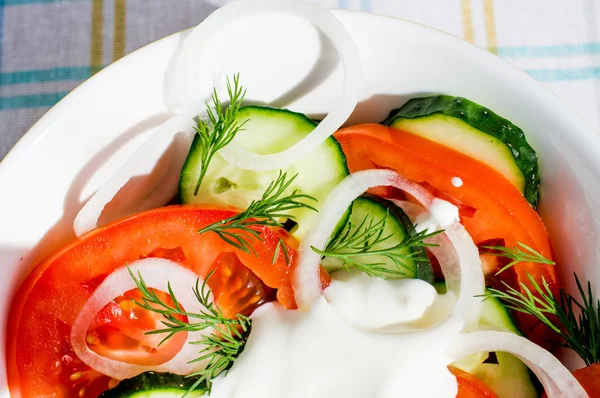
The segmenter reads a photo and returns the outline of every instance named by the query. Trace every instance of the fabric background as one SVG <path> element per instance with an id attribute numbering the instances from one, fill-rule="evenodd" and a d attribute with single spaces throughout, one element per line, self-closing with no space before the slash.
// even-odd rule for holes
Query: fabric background
<path id="1" fill-rule="evenodd" d="M 40 116 L 72 89 L 103 67 L 146 44 L 167 35 L 195 25 L 226 1 L 222 0 L 0 0 L 0 160 Z M 314 0 L 326 7 L 358 10 L 399 17 L 428 25 L 465 39 L 498 55 L 524 70 L 548 87 L 581 115 L 600 134 L 600 0 Z"/>

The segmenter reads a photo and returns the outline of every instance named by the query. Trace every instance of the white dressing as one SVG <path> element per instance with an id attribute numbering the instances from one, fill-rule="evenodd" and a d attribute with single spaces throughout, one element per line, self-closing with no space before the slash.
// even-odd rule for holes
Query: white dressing
<path id="1" fill-rule="evenodd" d="M 463 327 L 462 318 L 451 316 L 437 325 L 426 330 L 407 333 L 382 333 L 366 330 L 348 323 L 338 311 L 342 303 L 331 305 L 323 296 L 315 300 L 308 311 L 286 311 L 278 304 L 266 304 L 252 315 L 252 330 L 245 349 L 226 376 L 220 376 L 214 381 L 211 398 L 247 398 L 253 397 L 276 398 L 363 397 L 378 398 L 416 397 L 455 398 L 457 393 L 456 378 L 446 369 L 451 360 L 447 353 L 454 338 L 459 335 Z M 400 290 L 407 289 L 405 295 L 398 293 L 395 298 L 387 292 L 368 299 L 368 304 L 362 305 L 356 315 L 367 317 L 375 307 L 382 311 L 379 316 L 371 317 L 376 321 L 409 321 L 424 315 L 430 305 L 416 303 L 417 297 L 431 303 L 435 298 L 430 285 L 417 281 L 386 281 Z M 334 302 L 345 296 L 373 293 L 372 287 L 359 286 L 364 280 L 354 281 L 332 282 L 333 292 L 327 293 Z M 387 311 L 388 299 L 395 300 L 394 309 Z M 343 290 L 349 290 L 341 294 L 336 285 Z"/>
<path id="2" fill-rule="evenodd" d="M 438 198 L 434 198 L 430 206 L 425 213 L 418 215 L 415 221 L 416 225 L 416 230 L 419 232 L 426 229 L 432 232 L 452 225 L 454 222 L 459 221 L 459 215 L 458 208 L 454 205 L 444 200 Z"/>
<path id="3" fill-rule="evenodd" d="M 459 177 L 452 177 L 451 180 L 452 185 L 455 187 L 461 187 L 463 184 L 463 180 Z"/>
<path id="4" fill-rule="evenodd" d="M 473 330 L 477 329 L 481 308 L 481 297 L 484 293 L 485 279 L 483 273 L 478 249 L 469 234 L 459 221 L 459 214 L 457 206 L 438 198 L 434 198 L 427 209 L 420 209 L 412 203 L 400 201 L 394 202 L 405 210 L 416 224 L 416 230 L 433 232 L 437 230 L 443 229 L 444 233 L 430 238 L 425 242 L 437 245 L 428 248 L 440 264 L 445 280 L 448 293 L 453 293 L 457 301 L 451 312 L 465 319 L 465 330 Z M 436 311 L 438 315 L 445 315 L 445 306 Z M 453 303 L 449 297 L 445 304 L 449 305 Z"/>
<path id="5" fill-rule="evenodd" d="M 436 291 L 433 286 L 421 280 L 415 279 L 386 280 L 374 277 L 370 277 L 362 272 L 355 270 L 351 272 L 341 270 L 334 274 L 334 279 L 324 293 L 325 298 L 334 311 L 347 322 L 358 328 L 366 330 L 387 330 L 392 327 L 404 326 L 414 330 L 416 322 L 423 319 L 438 297 Z"/>

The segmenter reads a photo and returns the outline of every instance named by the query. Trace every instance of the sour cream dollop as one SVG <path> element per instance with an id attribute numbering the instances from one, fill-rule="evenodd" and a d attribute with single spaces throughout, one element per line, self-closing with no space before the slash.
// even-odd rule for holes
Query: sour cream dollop
<path id="1" fill-rule="evenodd" d="M 459 221 L 459 212 L 457 207 L 447 201 L 438 198 L 434 198 L 427 212 L 421 214 L 415 219 L 417 233 L 426 229 L 430 232 L 445 228 L 451 225 L 456 221 Z"/>
<path id="2" fill-rule="evenodd" d="M 326 300 L 336 313 L 350 324 L 361 329 L 385 332 L 415 331 L 429 327 L 440 321 L 441 312 L 445 312 L 445 316 L 450 313 L 450 309 L 456 300 L 454 295 L 438 295 L 434 287 L 426 282 L 416 279 L 385 280 L 377 277 L 371 277 L 357 270 L 347 271 L 343 268 L 334 274 L 335 279 L 324 292 Z"/>
<path id="3" fill-rule="evenodd" d="M 343 299 L 364 294 L 366 301 L 354 311 L 352 317 L 363 315 L 365 320 L 374 324 L 412 322 L 424 316 L 436 299 L 434 289 L 424 281 L 391 282 L 396 292 L 387 291 L 377 294 L 374 288 L 377 282 L 366 287 L 360 283 L 361 276 L 352 276 L 344 281 L 333 281 L 325 297 L 318 298 L 307 311 L 287 311 L 276 303 L 264 305 L 252 315 L 252 331 L 245 349 L 226 376 L 220 376 L 214 382 L 211 398 L 248 398 L 260 396 L 265 398 L 346 397 L 396 398 L 401 396 L 414 397 L 455 398 L 457 393 L 457 382 L 446 366 L 452 361 L 446 354 L 453 340 L 463 329 L 462 318 L 451 316 L 427 330 L 398 333 L 384 333 L 348 322 L 343 303 Z M 391 299 L 393 309 L 380 312 L 378 316 L 366 313 L 390 307 Z M 355 298 L 345 304 L 355 306 Z"/>

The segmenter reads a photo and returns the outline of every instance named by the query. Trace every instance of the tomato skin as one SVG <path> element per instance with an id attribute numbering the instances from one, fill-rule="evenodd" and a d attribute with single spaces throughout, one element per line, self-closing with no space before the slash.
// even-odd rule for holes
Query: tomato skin
<path id="1" fill-rule="evenodd" d="M 487 386 L 484 382 L 473 375 L 454 367 L 447 367 L 456 378 L 458 383 L 458 389 L 457 398 L 498 398 L 497 394 Z"/>
<path id="2" fill-rule="evenodd" d="M 170 206 L 137 214 L 86 234 L 63 249 L 44 260 L 30 273 L 14 297 L 9 316 L 7 339 L 7 362 L 9 387 L 13 396 L 35 397 L 46 396 L 72 396 L 61 382 L 65 377 L 63 370 L 76 371 L 78 367 L 69 368 L 73 356 L 68 341 L 70 327 L 79 311 L 103 278 L 116 269 L 141 258 L 164 255 L 179 262 L 204 278 L 212 269 L 218 257 L 224 253 L 235 255 L 243 265 L 254 272 L 265 285 L 277 290 L 277 299 L 287 308 L 295 308 L 290 278 L 293 267 L 289 266 L 281 253 L 273 264 L 273 254 L 280 237 L 284 238 L 291 262 L 295 259 L 297 243 L 283 232 L 265 227 L 259 228 L 263 242 L 255 242 L 254 248 L 258 256 L 240 251 L 223 241 L 214 233 L 197 234 L 199 229 L 237 213 L 234 209 L 203 206 Z"/>
<path id="3" fill-rule="evenodd" d="M 514 185 L 501 174 L 487 165 L 454 150 L 419 136 L 380 124 L 363 124 L 344 128 L 334 134 L 346 156 L 348 166 L 351 172 L 375 168 L 391 169 L 431 190 L 434 195 L 450 201 L 459 207 L 460 220 L 477 245 L 483 242 L 501 239 L 509 248 L 514 246 L 518 241 L 534 249 L 547 258 L 552 259 L 552 252 L 546 229 L 540 217 Z M 520 262 L 511 269 L 500 274 L 498 280 L 518 289 L 520 282 L 531 288 L 529 274 L 540 284 L 543 278 L 557 296 L 559 287 L 555 270 L 552 265 Z M 551 336 L 549 330 L 531 316 L 517 314 L 522 330 L 526 331 L 529 338 L 543 345 Z M 380 187 L 372 192 L 385 197 L 395 197 L 394 189 Z M 456 188 L 451 181 L 453 177 L 459 177 L 463 182 L 462 186 Z M 497 287 L 505 288 L 501 282 Z"/>
<path id="4" fill-rule="evenodd" d="M 372 168 L 387 168 L 395 170 L 405 177 L 422 184 L 431 186 L 436 190 L 452 197 L 461 209 L 461 221 L 476 243 L 499 238 L 503 239 L 509 248 L 520 242 L 538 251 L 547 258 L 552 258 L 551 248 L 545 227 L 539 216 L 522 195 L 505 177 L 485 164 L 456 151 L 416 135 L 386 126 L 375 124 L 365 124 L 341 129 L 335 135 L 346 156 L 350 172 Z M 519 263 L 514 267 L 519 281 L 529 285 L 528 272 L 538 281 L 544 278 L 555 292 L 558 288 L 555 271 L 551 265 L 532 263 Z M 451 181 L 452 177 L 462 178 L 463 186 L 455 187 Z M 388 195 L 389 192 L 379 190 L 379 194 Z"/>
<path id="5" fill-rule="evenodd" d="M 574 371 L 573 374 L 575 378 L 579 381 L 581 385 L 588 394 L 589 398 L 600 398 L 600 363 L 595 363 L 591 365 Z M 541 398 L 547 398 L 547 394 L 544 392 Z"/>
<path id="6" fill-rule="evenodd" d="M 145 333 L 150 330 L 162 329 L 164 318 L 159 314 L 148 311 L 136 305 L 133 300 L 140 302 L 142 298 L 141 292 L 137 289 L 133 289 L 112 301 L 98 312 L 89 327 L 86 339 L 91 350 L 104 357 L 133 364 L 146 365 L 158 365 L 171 359 L 177 354 L 183 346 L 187 337 L 186 333 L 179 333 L 160 344 L 165 335 L 149 335 Z M 174 305 L 167 292 L 154 291 L 160 298 L 170 305 Z M 186 321 L 187 317 L 177 316 L 181 321 Z"/>
<path id="7" fill-rule="evenodd" d="M 574 371 L 573 374 L 588 394 L 590 398 L 600 398 L 600 364 L 596 363 L 587 367 L 580 369 Z"/>

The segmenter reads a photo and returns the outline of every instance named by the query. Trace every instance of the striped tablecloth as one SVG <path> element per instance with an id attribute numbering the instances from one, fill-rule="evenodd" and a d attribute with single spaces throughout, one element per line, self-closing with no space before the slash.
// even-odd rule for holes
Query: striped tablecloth
<path id="1" fill-rule="evenodd" d="M 134 50 L 161 37 L 196 24 L 227 0 L 0 0 L 0 160 L 40 116 L 67 93 L 98 70 Z M 314 0 L 327 7 L 358 10 L 395 16 L 425 24 L 464 38 L 504 58 L 545 84 L 572 107 L 600 134 L 600 0 Z"/>

